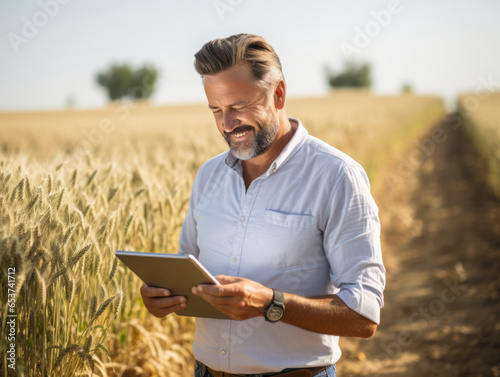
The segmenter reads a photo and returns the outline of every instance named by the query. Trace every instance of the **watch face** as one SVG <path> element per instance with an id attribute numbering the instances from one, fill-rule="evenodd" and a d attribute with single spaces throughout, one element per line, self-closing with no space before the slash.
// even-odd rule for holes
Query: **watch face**
<path id="1" fill-rule="evenodd" d="M 267 318 L 271 321 L 277 321 L 281 319 L 283 315 L 283 309 L 279 307 L 274 306 L 272 307 L 271 307 L 267 313 Z"/>

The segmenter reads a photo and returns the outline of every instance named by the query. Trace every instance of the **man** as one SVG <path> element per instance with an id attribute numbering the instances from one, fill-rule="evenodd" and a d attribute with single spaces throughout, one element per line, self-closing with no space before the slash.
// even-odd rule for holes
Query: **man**
<path id="1" fill-rule="evenodd" d="M 234 320 L 197 318 L 193 351 L 197 361 L 197 376 L 218 377 L 233 374 L 281 374 L 288 376 L 335 376 L 335 362 L 340 358 L 339 336 L 370 337 L 376 330 L 383 301 L 385 273 L 381 255 L 378 210 L 370 194 L 368 180 L 361 166 L 340 151 L 309 135 L 298 119 L 288 118 L 285 111 L 286 87 L 278 56 L 264 39 L 255 35 L 241 34 L 208 42 L 195 56 L 195 68 L 202 77 L 209 107 L 213 112 L 217 127 L 230 147 L 229 151 L 211 159 L 201 167 L 194 183 L 189 207 L 182 230 L 179 253 L 195 255 L 222 284 L 194 286 L 192 291 Z M 161 317 L 186 307 L 185 297 L 169 297 L 168 290 L 144 286 L 140 289 L 145 305 L 154 316 Z"/>

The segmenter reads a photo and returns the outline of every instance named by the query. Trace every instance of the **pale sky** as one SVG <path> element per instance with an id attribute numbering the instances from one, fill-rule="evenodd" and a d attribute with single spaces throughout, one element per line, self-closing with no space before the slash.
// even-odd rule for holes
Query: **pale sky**
<path id="1" fill-rule="evenodd" d="M 242 32 L 259 34 L 268 40 L 280 56 L 290 97 L 322 95 L 328 92 L 323 67 L 327 64 L 338 71 L 342 68 L 346 49 L 357 49 L 350 58 L 371 63 L 374 83 L 373 91 L 378 94 L 398 94 L 403 83 L 410 82 L 416 94 L 442 96 L 451 103 L 459 92 L 479 90 L 500 90 L 500 0 L 390 0 L 386 1 L 332 0 L 266 0 L 42 0 L 36 1 L 0 0 L 0 110 L 64 109 L 69 97 L 73 97 L 77 108 L 99 108 L 107 103 L 105 92 L 94 82 L 95 73 L 115 62 L 127 62 L 137 66 L 148 62 L 156 65 L 162 72 L 158 89 L 152 99 L 155 104 L 164 104 L 206 101 L 200 79 L 193 68 L 193 55 L 209 40 Z"/>

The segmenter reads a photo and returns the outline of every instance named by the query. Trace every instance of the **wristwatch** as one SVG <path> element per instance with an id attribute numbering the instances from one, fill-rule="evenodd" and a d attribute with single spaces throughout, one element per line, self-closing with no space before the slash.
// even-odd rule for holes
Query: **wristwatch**
<path id="1" fill-rule="evenodd" d="M 283 318 L 285 308 L 284 303 L 284 295 L 281 291 L 273 289 L 273 298 L 269 306 L 265 309 L 264 316 L 267 321 L 272 322 L 276 322 Z"/>

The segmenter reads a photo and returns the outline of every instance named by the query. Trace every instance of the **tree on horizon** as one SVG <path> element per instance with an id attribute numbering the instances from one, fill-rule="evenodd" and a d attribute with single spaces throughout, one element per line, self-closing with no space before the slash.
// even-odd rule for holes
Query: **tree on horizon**
<path id="1" fill-rule="evenodd" d="M 120 100 L 127 98 L 134 100 L 145 100 L 150 98 L 154 93 L 157 87 L 158 71 L 153 65 L 147 64 L 134 70 L 128 63 L 118 64 L 114 63 L 108 68 L 97 73 L 95 77 L 97 83 L 105 90 L 110 101 Z"/>
<path id="2" fill-rule="evenodd" d="M 341 72 L 335 73 L 330 67 L 326 66 L 325 71 L 327 82 L 330 88 L 371 88 L 372 83 L 371 72 L 371 67 L 369 63 L 358 63 L 349 60 L 345 62 L 344 68 Z"/>

